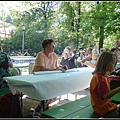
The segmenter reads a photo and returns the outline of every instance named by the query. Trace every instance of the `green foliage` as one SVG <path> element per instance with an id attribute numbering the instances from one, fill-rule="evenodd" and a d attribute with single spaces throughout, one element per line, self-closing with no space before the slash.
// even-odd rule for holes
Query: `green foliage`
<path id="1" fill-rule="evenodd" d="M 120 39 L 120 21 L 119 23 L 120 17 L 120 2 L 113 2 L 115 1 L 109 2 L 98 2 L 100 3 L 96 5 L 94 1 L 70 1 L 66 2 L 60 1 L 61 2 L 49 1 L 19 1 L 19 4 L 17 4 L 16 8 L 12 7 L 9 7 L 10 15 L 6 15 L 1 6 L 1 12 L 0 17 L 1 21 L 7 21 L 5 22 L 10 24 L 0 25 L 0 28 L 4 26 L 4 30 L 5 29 L 11 25 L 15 26 L 16 28 L 15 30 L 11 32 L 11 37 L 9 38 L 5 38 L 2 42 L 5 51 L 13 49 L 18 50 L 22 48 L 22 41 L 23 37 L 22 24 L 25 24 L 26 27 L 25 32 L 25 41 L 24 45 L 25 49 L 28 49 L 32 51 L 30 52 L 41 51 L 42 49 L 41 44 L 42 40 L 48 37 L 50 37 L 54 39 L 56 44 L 55 51 L 57 53 L 61 53 L 65 47 L 66 46 L 67 46 L 71 43 L 73 44 L 75 49 L 77 49 L 81 46 L 85 48 L 89 46 L 93 47 L 95 42 L 99 47 L 101 41 L 100 40 L 102 37 L 103 41 L 103 46 L 109 49 L 113 47 L 116 40 Z M 59 7 L 55 7 L 59 2 Z M 4 7 L 2 3 L 1 5 L 2 6 Z"/>

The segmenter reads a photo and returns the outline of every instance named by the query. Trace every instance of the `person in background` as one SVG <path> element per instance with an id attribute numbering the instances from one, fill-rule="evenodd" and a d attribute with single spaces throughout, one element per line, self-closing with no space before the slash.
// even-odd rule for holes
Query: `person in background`
<path id="1" fill-rule="evenodd" d="M 18 68 L 14 68 L 12 60 L 11 60 L 9 55 L 7 53 L 3 52 L 2 46 L 0 46 L 0 80 L 1 78 L 0 83 L 0 87 L 8 87 L 7 83 L 3 80 L 3 77 L 12 76 L 20 75 L 21 73 L 19 69 Z"/>
<path id="2" fill-rule="evenodd" d="M 60 64 L 62 64 L 62 62 L 69 58 L 72 58 L 73 57 L 73 53 L 71 52 L 71 48 L 68 46 L 66 46 L 61 56 L 61 59 Z"/>
<path id="3" fill-rule="evenodd" d="M 70 47 L 72 56 L 76 55 L 75 54 L 75 50 L 73 44 L 70 44 L 69 47 Z"/>
<path id="4" fill-rule="evenodd" d="M 77 59 L 77 63 L 79 68 L 82 67 L 88 67 L 86 65 L 82 64 L 82 61 L 85 57 L 85 52 L 84 48 L 80 47 L 79 50 L 79 55 L 78 53 L 79 57 Z"/>
<path id="5" fill-rule="evenodd" d="M 12 71 L 10 70 L 14 68 L 13 65 L 13 64 L 8 54 L 4 52 L 3 51 L 2 46 L 0 46 L 0 87 L 1 91 L 3 89 L 9 89 L 8 83 L 2 78 L 4 77 L 8 77 L 16 75 L 18 75 L 19 71 L 16 72 L 16 70 L 15 72 L 16 68 L 13 72 L 13 69 Z M 9 100 L 10 98 L 12 102 L 13 101 L 12 107 L 12 111 L 11 113 L 12 117 L 16 117 L 14 118 L 20 117 L 18 118 L 22 117 L 22 111 L 21 107 L 20 98 L 21 94 L 19 93 L 14 94 L 16 95 L 12 95 L 12 99 L 10 95 L 9 98 Z M 11 108 L 6 108 L 5 107 L 6 111 Z M 8 99 L 7 96 L 5 100 Z"/>
<path id="6" fill-rule="evenodd" d="M 92 52 L 93 48 L 92 47 L 88 47 L 86 51 L 86 53 L 85 57 L 81 60 L 77 61 L 81 63 L 79 64 L 82 64 L 82 66 L 84 62 L 87 61 L 91 61 L 92 59 Z"/>
<path id="7" fill-rule="evenodd" d="M 110 51 L 115 54 L 117 55 L 117 49 L 115 48 L 111 48 L 111 50 Z"/>
<path id="8" fill-rule="evenodd" d="M 120 68 L 120 60 L 118 54 L 119 50 L 116 48 L 111 48 L 110 52 L 111 52 L 116 55 L 117 55 L 117 63 L 115 71 L 116 70 Z"/>
<path id="9" fill-rule="evenodd" d="M 26 50 L 24 54 L 24 56 L 30 56 L 30 53 L 29 55 L 28 50 Z"/>
<path id="10" fill-rule="evenodd" d="M 86 61 L 81 64 L 88 66 L 89 67 L 95 68 L 96 66 L 97 61 L 99 56 L 99 50 L 95 48 L 92 50 L 92 60 L 90 61 Z"/>
<path id="11" fill-rule="evenodd" d="M 114 46 L 114 48 L 118 49 L 117 50 L 118 61 L 120 62 L 120 40 L 117 40 Z"/>
<path id="12" fill-rule="evenodd" d="M 10 70 L 12 76 L 22 75 L 20 74 L 22 74 L 20 69 L 19 68 L 11 67 Z"/>
<path id="13" fill-rule="evenodd" d="M 2 46 L 1 48 L 0 46 L 0 51 L 4 53 L 5 54 L 6 54 L 7 57 L 6 62 L 8 61 L 9 66 L 8 70 L 9 72 L 9 76 L 14 76 L 21 75 L 21 72 L 19 68 L 15 68 L 11 59 L 9 55 L 8 54 L 3 52 Z M 6 63 L 6 65 L 7 65 L 7 64 Z"/>
<path id="14" fill-rule="evenodd" d="M 95 42 L 93 49 L 98 49 L 96 44 Z"/>
<path id="15" fill-rule="evenodd" d="M 68 46 L 67 45 L 64 49 L 64 50 L 61 56 L 61 62 L 67 59 L 67 58 L 71 58 L 72 56 L 71 48 Z"/>
<path id="16" fill-rule="evenodd" d="M 2 46 L 0 46 L 0 88 L 9 88 L 8 85 L 6 81 L 4 81 L 3 77 L 11 76 L 10 68 L 14 67 L 13 66 L 13 64 L 10 60 L 10 57 L 6 54 L 8 53 L 3 52 Z"/>
<path id="17" fill-rule="evenodd" d="M 117 110 L 117 105 L 111 102 L 110 99 L 112 96 L 119 92 L 120 92 L 120 86 L 111 90 L 108 82 L 108 76 L 114 71 L 116 63 L 117 63 L 117 56 L 109 51 L 106 51 L 102 53 L 101 54 L 98 59 L 95 69 L 92 74 L 93 74 L 93 75 L 90 82 L 90 96 L 91 104 L 95 114 L 99 116 L 97 117 L 110 118 L 115 118 L 119 117 L 119 114 Z"/>
<path id="18" fill-rule="evenodd" d="M 91 61 L 92 57 L 92 52 L 93 48 L 92 47 L 88 47 L 86 51 L 86 55 L 85 58 L 82 59 L 82 62 L 89 61 Z"/>
<path id="19" fill-rule="evenodd" d="M 106 51 L 106 48 L 100 48 L 100 54 L 105 51 Z"/>
<path id="20" fill-rule="evenodd" d="M 120 61 L 119 58 L 119 53 L 118 55 L 119 50 L 116 48 L 111 48 L 111 50 L 110 51 L 115 54 L 117 55 L 117 61 L 119 62 Z"/>
<path id="21" fill-rule="evenodd" d="M 64 72 L 68 69 L 67 68 L 66 66 L 61 66 L 60 68 L 58 62 L 57 57 L 54 51 L 55 44 L 53 39 L 49 38 L 47 38 L 43 40 L 42 43 L 43 51 L 37 53 L 37 54 L 34 66 L 32 72 L 33 74 L 33 72 L 44 71 L 49 71 L 62 70 L 60 71 Z M 35 109 L 33 113 L 33 117 L 36 118 L 40 118 L 41 116 L 42 118 L 41 113 L 43 109 L 42 102 L 44 101 L 40 101 L 40 102 L 36 108 Z M 46 109 L 49 109 L 49 105 L 52 101 L 54 99 L 49 99 L 51 100 L 46 100 Z"/>
<path id="22" fill-rule="evenodd" d="M 60 66 L 61 65 L 65 65 L 69 68 L 67 69 L 71 69 L 76 68 L 76 58 L 75 53 L 74 54 L 70 46 L 66 46 L 61 56 Z M 73 51 L 75 52 L 75 50 Z"/>
<path id="23" fill-rule="evenodd" d="M 85 57 L 85 52 L 84 48 L 80 47 L 79 50 L 79 54 L 78 61 L 84 59 Z"/>
<path id="24" fill-rule="evenodd" d="M 117 40 L 114 46 L 115 48 L 120 49 L 120 40 Z"/>

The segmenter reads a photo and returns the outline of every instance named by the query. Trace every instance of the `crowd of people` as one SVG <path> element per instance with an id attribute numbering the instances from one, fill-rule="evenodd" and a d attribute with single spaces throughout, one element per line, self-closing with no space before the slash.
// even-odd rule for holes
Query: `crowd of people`
<path id="1" fill-rule="evenodd" d="M 110 81 L 110 84 L 108 81 L 108 77 L 116 70 L 116 66 L 117 62 L 120 62 L 120 50 L 119 52 L 120 45 L 120 41 L 115 42 L 117 43 L 116 46 L 108 50 L 105 48 L 100 48 L 102 49 L 98 50 L 97 47 L 90 48 L 92 47 L 87 48 L 86 52 L 83 48 L 80 48 L 79 51 L 79 56 L 77 62 L 79 62 L 80 66 L 78 67 L 90 67 L 95 68 L 92 74 L 94 74 L 93 75 L 90 82 L 90 89 L 89 87 L 90 93 L 90 97 L 91 105 L 93 109 L 94 115 L 95 113 L 98 117 L 109 118 L 119 118 L 120 116 L 119 110 L 116 104 L 111 102 L 110 99 L 113 96 L 117 93 L 120 92 L 120 85 L 119 81 L 117 82 L 112 82 L 115 80 Z"/>
<path id="2" fill-rule="evenodd" d="M 96 45 L 93 47 L 89 47 L 85 49 L 81 47 L 76 51 L 75 51 L 73 46 L 71 45 L 65 47 L 61 56 L 61 60 L 58 64 L 58 59 L 56 53 L 54 52 L 55 42 L 52 38 L 47 38 L 43 40 L 42 45 L 43 50 L 37 53 L 35 63 L 33 67 L 32 72 L 45 71 L 51 71 L 60 70 L 65 73 L 67 69 L 77 68 L 84 67 L 89 67 L 94 68 L 93 75 L 91 79 L 90 86 L 90 98 L 91 104 L 95 114 L 101 117 L 109 118 L 114 117 L 119 117 L 119 114 L 117 110 L 117 105 L 111 102 L 110 98 L 118 92 L 120 92 L 120 87 L 117 85 L 113 85 L 117 87 L 111 89 L 107 79 L 115 69 L 116 65 L 120 60 L 120 41 L 117 41 L 114 47 L 109 50 L 105 48 L 100 48 L 100 50 L 98 49 Z M 3 80 L 3 76 L 10 76 L 8 71 L 9 69 L 7 68 L 12 68 L 13 64 L 8 62 L 7 65 L 0 66 L 0 70 L 1 74 L 0 79 L 0 88 L 4 87 L 8 87 L 7 83 Z M 43 111 L 43 107 L 42 105 L 43 101 L 39 101 L 41 102 L 36 107 L 33 113 L 33 117 L 36 118 L 41 118 L 41 112 Z M 2 51 L 2 47 L 0 47 L 0 57 L 2 57 L 0 62 L 3 63 L 5 59 L 4 59 L 7 55 Z M 49 109 L 49 104 L 54 100 L 52 99 L 48 99 L 50 100 L 46 100 L 46 109 Z M 7 57 L 8 61 L 9 61 L 10 57 Z M 71 67 L 70 64 L 74 64 Z M 3 67 L 7 66 L 6 67 L 6 68 Z"/>
<path id="3" fill-rule="evenodd" d="M 60 64 L 65 63 L 68 67 L 69 68 L 69 65 L 68 63 L 70 62 L 70 59 L 74 57 L 74 59 L 72 63 L 70 63 L 70 64 L 74 64 L 74 66 L 70 68 L 70 69 L 75 68 L 86 67 L 90 67 L 95 68 L 97 61 L 102 52 L 107 51 L 109 51 L 117 55 L 117 60 L 119 63 L 120 59 L 120 52 L 118 48 L 119 47 L 114 47 L 109 50 L 105 48 L 100 48 L 100 50 L 96 47 L 98 46 L 90 47 L 86 48 L 86 49 L 81 47 L 77 50 L 79 51 L 72 52 L 70 46 L 66 46 L 64 50 L 63 51 L 63 52 L 61 56 L 61 60 Z"/>
<path id="4" fill-rule="evenodd" d="M 110 99 L 112 96 L 119 92 L 120 92 L 120 86 L 117 84 L 113 84 L 114 88 L 110 87 L 110 85 L 108 81 L 108 78 L 113 71 L 115 71 L 115 68 L 118 61 L 119 63 L 119 51 L 118 46 L 114 47 L 109 50 L 105 49 L 107 48 L 102 48 L 99 50 L 96 46 L 92 48 L 93 47 L 89 47 L 85 50 L 84 48 L 79 48 L 78 52 L 74 52 L 73 49 L 71 51 L 71 46 L 66 46 L 61 56 L 61 60 L 60 65 L 65 65 L 65 64 L 62 63 L 67 60 L 68 61 L 70 61 L 72 57 L 73 59 L 74 57 L 74 62 L 80 63 L 78 64 L 80 65 L 69 68 L 69 65 L 66 63 L 67 68 L 62 67 L 62 69 L 58 67 L 60 67 L 57 62 L 57 57 L 53 51 L 54 51 L 54 41 L 50 39 L 45 39 L 42 44 L 43 48 L 43 51 L 38 53 L 36 59 L 35 66 L 34 64 L 33 72 L 38 71 L 54 70 L 61 69 L 64 73 L 67 69 L 71 69 L 77 67 L 90 67 L 94 68 L 93 75 L 90 82 L 90 89 L 89 87 L 90 93 L 90 99 L 92 107 L 94 112 L 98 117 L 111 118 L 115 118 L 119 117 L 119 113 L 117 109 L 117 105 L 111 102 Z M 39 105 L 36 107 L 34 112 L 33 117 L 38 117 L 36 118 L 42 117 L 41 115 L 41 111 L 43 110 L 42 106 L 41 101 Z M 49 108 L 49 103 L 52 101 L 50 100 L 47 101 L 47 106 L 45 107 Z M 48 67 L 48 63 L 50 64 Z"/>

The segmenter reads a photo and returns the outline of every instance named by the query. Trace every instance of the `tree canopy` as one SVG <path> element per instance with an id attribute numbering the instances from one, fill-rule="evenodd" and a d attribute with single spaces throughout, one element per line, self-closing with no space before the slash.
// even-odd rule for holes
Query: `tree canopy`
<path id="1" fill-rule="evenodd" d="M 98 2 L 94 1 L 69 1 L 65 2 L 61 1 L 17 1 L 17 4 L 12 4 L 12 8 L 9 4 L 7 8 L 9 10 L 9 14 L 5 12 L 4 8 L 5 8 L 4 3 L 8 3 L 8 1 L 3 1 L 5 2 L 0 2 L 1 8 L 0 20 L 4 22 L 0 26 L 0 28 L 4 28 L 5 31 L 7 27 L 8 27 L 12 25 L 16 28 L 11 31 L 11 37 L 7 38 L 6 36 L 3 40 L 1 37 L 1 43 L 4 47 L 5 50 L 12 50 L 16 49 L 17 50 L 21 49 L 22 45 L 22 25 L 23 23 L 26 27 L 25 32 L 25 49 L 28 49 L 34 52 L 34 51 L 38 51 L 42 50 L 41 44 L 42 40 L 48 37 L 50 37 L 54 39 L 56 44 L 55 52 L 57 53 L 61 53 L 63 51 L 64 47 L 70 44 L 73 44 L 74 48 L 77 49 L 80 47 L 85 47 L 85 48 L 89 46 L 93 47 L 95 43 L 96 45 L 97 43 L 98 48 L 104 47 L 108 49 L 110 49 L 115 46 L 114 45 L 116 40 L 120 39 L 120 21 L 119 23 L 120 17 L 120 2 L 109 1 L 101 2 L 103 1 Z"/>

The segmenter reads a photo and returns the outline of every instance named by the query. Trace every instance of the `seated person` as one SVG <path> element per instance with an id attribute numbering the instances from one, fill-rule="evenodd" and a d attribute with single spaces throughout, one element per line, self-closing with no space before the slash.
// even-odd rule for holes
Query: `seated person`
<path id="1" fill-rule="evenodd" d="M 113 96 L 117 93 L 120 92 L 120 86 L 117 87 L 111 90 L 110 87 L 109 83 L 108 82 L 108 76 L 114 71 L 117 61 L 117 56 L 108 51 L 106 51 L 102 53 L 101 54 L 98 59 L 95 69 L 92 74 L 93 74 L 92 79 L 91 77 L 90 88 L 91 104 L 95 114 L 99 116 L 97 117 L 110 118 L 118 118 L 120 117 L 119 115 L 119 111 L 117 109 L 117 105 L 111 102 L 110 99 Z"/>
<path id="2" fill-rule="evenodd" d="M 93 49 L 92 52 L 92 60 L 90 61 L 86 61 L 81 63 L 89 67 L 95 68 L 96 66 L 97 60 L 99 56 L 99 54 L 98 49 Z"/>
<path id="3" fill-rule="evenodd" d="M 62 54 L 61 58 L 61 62 L 67 59 L 67 58 L 71 58 L 72 56 L 71 48 L 68 46 L 66 46 Z"/>
<path id="4" fill-rule="evenodd" d="M 89 49 L 88 47 L 86 52 L 87 56 L 86 54 L 85 58 L 82 59 L 82 62 L 89 61 L 92 59 L 92 52 L 93 48 L 89 47 Z"/>
<path id="5" fill-rule="evenodd" d="M 100 48 L 100 54 L 105 51 L 106 51 L 106 48 Z"/>
<path id="6" fill-rule="evenodd" d="M 92 57 L 92 48 L 90 47 L 88 48 L 87 49 L 86 54 L 87 54 L 82 60 L 78 60 L 79 64 L 80 63 L 79 67 L 88 67 L 84 64 L 82 64 L 86 61 L 91 61 Z"/>
<path id="7" fill-rule="evenodd" d="M 33 67 L 32 74 L 33 72 L 44 71 L 49 71 L 62 70 L 60 71 L 64 72 L 68 69 L 66 68 L 68 67 L 64 66 L 59 67 L 57 57 L 54 51 L 55 44 L 53 39 L 49 38 L 45 39 L 42 41 L 42 43 L 43 51 L 39 52 L 38 53 L 36 57 L 35 63 Z M 40 101 L 40 102 L 36 108 L 35 109 L 33 115 L 34 118 L 39 118 L 43 116 L 41 116 L 41 112 L 43 109 L 42 102 L 44 101 Z M 46 108 L 49 109 L 49 105 L 52 101 L 52 99 L 48 100 L 46 100 Z"/>
<path id="8" fill-rule="evenodd" d="M 61 58 L 60 65 L 64 65 L 62 66 L 66 65 L 68 68 L 69 69 L 76 68 L 75 61 L 75 55 L 71 52 L 71 48 L 68 46 L 66 46 L 62 54 Z"/>
<path id="9" fill-rule="evenodd" d="M 77 59 L 78 66 L 79 68 L 82 67 L 88 67 L 86 65 L 82 64 L 81 65 L 81 61 L 85 58 L 85 52 L 84 48 L 80 47 L 79 50 L 79 57 Z"/>
<path id="10" fill-rule="evenodd" d="M 115 46 L 116 50 L 117 48 L 117 54 L 118 60 L 120 63 L 120 40 L 117 40 Z"/>
<path id="11" fill-rule="evenodd" d="M 7 77 L 12 76 L 10 68 L 13 68 L 13 64 L 10 60 L 10 57 L 6 54 L 8 53 L 3 52 L 2 46 L 0 46 L 0 89 L 2 90 L 6 88 L 9 89 L 9 87 L 7 83 L 3 78 L 3 77 Z M 9 97 L 10 100 L 11 98 L 12 103 L 15 103 L 13 104 L 12 104 L 11 108 L 5 108 L 4 110 L 8 111 L 6 110 L 10 109 L 11 111 L 11 116 L 14 117 L 22 117 L 22 110 L 20 106 L 21 102 L 20 104 L 20 95 L 19 93 L 14 95 L 11 94 Z M 0 114 L 0 116 L 3 116 L 3 114 Z M 7 97 L 5 100 L 8 99 Z M 2 109 L 1 107 L 0 109 Z M 9 102 L 8 103 L 9 105 Z"/>
<path id="12" fill-rule="evenodd" d="M 110 51 L 115 54 L 117 55 L 117 49 L 115 48 L 111 48 L 111 50 Z"/>
<path id="13" fill-rule="evenodd" d="M 80 47 L 77 54 L 78 54 L 77 60 L 78 62 L 84 58 L 85 58 L 85 52 L 84 48 Z"/>
<path id="14" fill-rule="evenodd" d="M 119 61 L 118 51 L 120 51 L 116 48 L 111 48 L 111 50 L 110 51 L 115 54 L 117 55 L 117 61 Z"/>
<path id="15" fill-rule="evenodd" d="M 2 78 L 4 77 L 11 76 L 10 67 L 13 67 L 13 65 L 10 61 L 10 57 L 6 54 L 8 53 L 3 52 L 2 46 L 0 46 L 0 88 L 9 88 L 6 81 Z"/>

